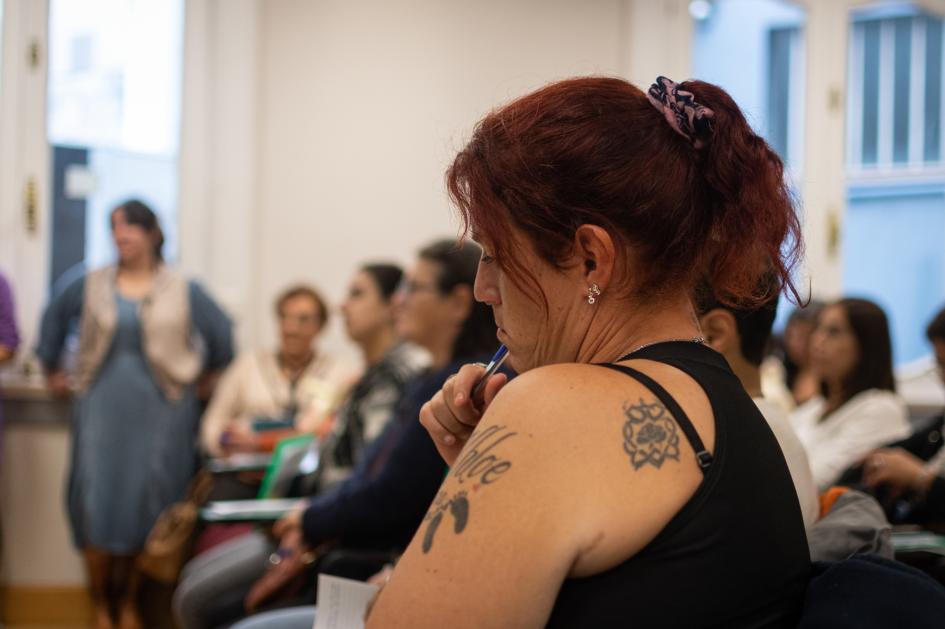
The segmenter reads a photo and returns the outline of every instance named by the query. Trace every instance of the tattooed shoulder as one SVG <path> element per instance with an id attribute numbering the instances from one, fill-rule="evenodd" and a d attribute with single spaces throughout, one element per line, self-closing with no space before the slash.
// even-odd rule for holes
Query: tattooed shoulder
<path id="1" fill-rule="evenodd" d="M 641 398 L 637 403 L 625 402 L 623 408 L 625 419 L 623 426 L 624 449 L 630 458 L 630 462 L 636 471 L 645 465 L 652 465 L 659 469 L 668 458 L 679 462 L 679 437 L 677 425 L 671 414 L 659 400 L 648 402 Z"/>
<path id="2" fill-rule="evenodd" d="M 422 549 L 425 554 L 431 551 L 438 529 L 448 511 L 453 523 L 453 532 L 458 535 L 466 529 L 470 515 L 470 497 L 481 489 L 496 482 L 512 468 L 512 462 L 497 451 L 498 446 L 519 434 L 503 426 L 490 426 L 469 441 L 450 473 L 450 477 L 463 487 L 452 494 L 446 491 L 439 491 L 424 519 L 426 526 L 423 536 Z"/>

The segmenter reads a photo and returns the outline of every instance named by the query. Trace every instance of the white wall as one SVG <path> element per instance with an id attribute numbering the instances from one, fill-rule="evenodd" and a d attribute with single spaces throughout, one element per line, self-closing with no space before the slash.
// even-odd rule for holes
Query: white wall
<path id="1" fill-rule="evenodd" d="M 554 79 L 587 73 L 647 77 L 688 75 L 689 20 L 682 0 L 534 0 L 462 2 L 458 0 L 414 0 L 347 2 L 340 0 L 187 0 L 180 164 L 179 255 L 181 270 L 201 280 L 236 318 L 241 347 L 275 344 L 270 301 L 290 281 L 311 280 L 337 304 L 356 265 L 367 260 L 390 259 L 409 264 L 414 251 L 434 237 L 455 235 L 458 230 L 444 192 L 443 171 L 479 119 L 493 107 Z M 69 544 L 62 495 L 68 444 L 68 426 L 9 424 L 2 487 L 6 549 L 4 579 L 9 585 L 68 585 L 82 582 L 81 564 Z M 24 280 L 23 268 L 44 268 L 45 250 L 28 256 L 7 255 L 17 239 L 12 231 L 0 230 L 0 260 Z M 39 306 L 45 299 L 44 283 L 24 281 L 23 320 L 30 346 Z M 0 190 L 0 226 L 12 225 L 20 206 L 9 188 Z M 354 358 L 336 320 L 324 345 Z M 669 32 L 677 43 L 669 53 L 661 52 Z M 1 102 L 8 113 L 16 95 L 6 93 Z M 4 167 L 0 172 L 3 181 L 17 179 Z M 44 540 L 43 555 L 30 554 Z"/>
<path id="2" fill-rule="evenodd" d="M 73 545 L 65 514 L 64 488 L 69 457 L 69 426 L 40 420 L 30 424 L 20 423 L 6 426 L 3 436 L 0 487 L 3 516 L 3 562 L 2 579 L 5 586 L 81 586 L 85 577 L 81 560 Z"/>
<path id="3" fill-rule="evenodd" d="M 267 321 L 271 296 L 289 279 L 312 279 L 337 301 L 356 265 L 369 258 L 409 261 L 414 250 L 434 237 L 456 235 L 458 227 L 444 193 L 443 172 L 475 124 L 491 107 L 556 78 L 589 73 L 617 74 L 620 57 L 617 1 L 431 2 L 422 0 L 360 3 L 279 0 L 262 5 L 260 85 L 259 240 L 259 321 Z M 270 326 L 262 325 L 262 332 L 271 339 Z"/>
<path id="4" fill-rule="evenodd" d="M 455 235 L 459 227 L 448 204 L 443 185 L 444 171 L 479 119 L 492 108 L 552 80 L 580 74 L 687 74 L 689 21 L 682 0 L 666 0 L 658 11 L 642 0 L 532 0 L 475 2 L 412 0 L 358 2 L 287 0 L 241 0 L 223 7 L 214 0 L 190 0 L 188 45 L 203 49 L 206 66 L 185 68 L 185 83 L 205 92 L 203 96 L 185 95 L 181 218 L 182 264 L 216 290 L 240 321 L 239 339 L 246 346 L 274 343 L 270 301 L 282 286 L 296 280 L 313 281 L 337 304 L 355 267 L 366 260 L 389 259 L 408 264 L 414 251 L 434 237 Z M 244 149 L 258 147 L 254 161 L 220 169 L 215 158 L 234 160 L 226 144 Z M 659 55 L 667 27 L 681 31 L 678 55 Z M 336 323 L 324 345 L 350 353 Z M 212 194 L 193 190 L 209 185 L 230 196 L 228 207 L 220 207 Z M 222 178 L 240 189 L 242 198 L 214 183 Z M 236 42 L 256 41 L 255 55 Z M 252 92 L 254 103 L 231 102 Z M 188 159 L 196 146 L 202 163 Z M 223 79 L 213 70 L 226 62 Z M 219 109 L 230 124 L 220 125 Z M 246 195 L 252 198 L 251 209 L 245 209 Z"/>

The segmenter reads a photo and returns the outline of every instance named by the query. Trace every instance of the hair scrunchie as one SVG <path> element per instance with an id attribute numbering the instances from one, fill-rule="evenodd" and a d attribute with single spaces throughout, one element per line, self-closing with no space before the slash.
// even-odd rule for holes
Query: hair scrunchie
<path id="1" fill-rule="evenodd" d="M 674 131 L 686 138 L 692 143 L 695 148 L 702 148 L 705 143 L 704 139 L 711 131 L 710 121 L 714 114 L 712 110 L 696 102 L 693 93 L 679 89 L 678 84 L 664 76 L 659 76 L 649 89 L 647 95 L 650 102 L 661 112 Z"/>

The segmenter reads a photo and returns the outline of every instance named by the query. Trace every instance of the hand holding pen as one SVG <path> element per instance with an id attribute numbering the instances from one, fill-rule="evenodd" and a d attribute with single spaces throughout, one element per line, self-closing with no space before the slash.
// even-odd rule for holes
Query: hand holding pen
<path id="1" fill-rule="evenodd" d="M 509 379 L 505 374 L 497 371 L 507 356 L 507 350 L 503 344 L 488 365 L 478 363 L 466 365 L 446 381 L 441 389 L 421 408 L 420 422 L 427 430 L 447 464 L 451 465 L 492 401 Z"/>

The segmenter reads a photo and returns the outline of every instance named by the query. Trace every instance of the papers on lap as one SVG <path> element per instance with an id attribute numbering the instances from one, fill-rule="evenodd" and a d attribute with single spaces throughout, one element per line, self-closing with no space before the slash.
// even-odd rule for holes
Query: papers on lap
<path id="1" fill-rule="evenodd" d="M 265 499 L 222 501 L 209 502 L 201 511 L 201 519 L 210 522 L 266 521 L 279 519 L 289 511 L 299 502 L 299 498 L 287 498 L 283 499 Z"/>
<path id="2" fill-rule="evenodd" d="M 378 586 L 352 580 L 324 574 L 320 574 L 318 580 L 318 606 L 313 629 L 363 629 L 365 611 L 378 590 Z"/>
<path id="3" fill-rule="evenodd" d="M 270 464 L 272 459 L 271 453 L 239 453 L 223 458 L 215 458 L 210 460 L 207 465 L 207 469 L 212 473 L 229 473 L 245 471 L 265 470 Z"/>
<path id="4" fill-rule="evenodd" d="M 916 531 L 914 532 L 894 532 L 892 535 L 892 542 L 896 552 L 922 551 L 945 555 L 945 537 L 926 531 Z"/>

